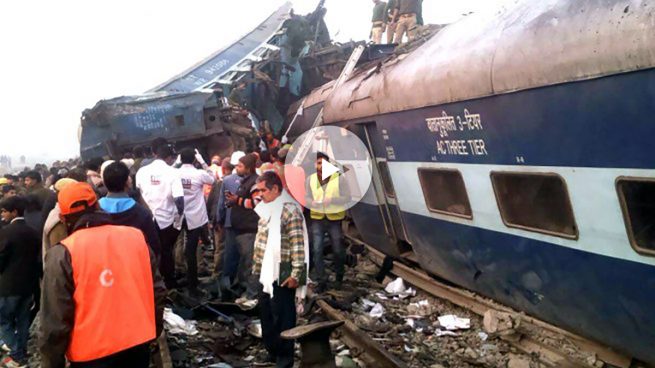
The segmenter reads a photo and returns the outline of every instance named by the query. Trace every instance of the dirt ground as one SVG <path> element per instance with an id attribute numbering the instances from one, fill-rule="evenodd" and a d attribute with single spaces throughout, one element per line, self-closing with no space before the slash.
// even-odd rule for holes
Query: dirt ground
<path id="1" fill-rule="evenodd" d="M 411 367 L 447 368 L 452 367 L 499 367 L 520 368 L 541 367 L 536 358 L 520 353 L 506 341 L 484 331 L 482 318 L 449 302 L 432 297 L 421 291 L 414 289 L 415 293 L 402 298 L 385 292 L 384 287 L 395 278 L 388 276 L 382 284 L 375 282 L 375 276 L 380 270 L 365 254 L 350 257 L 350 264 L 341 290 L 330 290 L 319 296 L 344 314 L 360 328 Z M 192 309 L 174 302 L 170 304 L 174 311 L 193 323 L 198 333 L 192 336 L 181 333 L 168 333 L 168 344 L 173 367 L 204 367 L 215 368 L 273 366 L 264 362 L 266 355 L 260 339 L 249 333 L 250 325 L 257 326 L 257 315 L 225 312 L 235 319 L 236 323 L 227 323 L 208 310 L 202 308 Z M 330 342 L 339 367 L 367 367 L 360 358 L 352 354 L 351 350 L 341 342 L 336 334 Z M 450 315 L 470 320 L 468 328 L 449 331 L 439 323 L 439 317 Z M 311 303 L 307 303 L 308 313 L 299 318 L 299 325 L 324 318 L 318 308 L 310 309 Z M 39 367 L 37 354 L 33 337 L 30 343 L 30 367 Z M 205 287 L 211 289 L 213 283 L 210 278 L 205 278 Z M 300 360 L 299 347 L 296 343 L 297 367 Z M 330 267 L 330 257 L 325 261 Z M 375 315 L 374 307 L 379 313 Z"/>

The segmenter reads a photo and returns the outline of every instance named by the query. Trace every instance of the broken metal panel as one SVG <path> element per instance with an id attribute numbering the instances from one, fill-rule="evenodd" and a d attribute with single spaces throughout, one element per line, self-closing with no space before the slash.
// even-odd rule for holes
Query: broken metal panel
<path id="1" fill-rule="evenodd" d="M 600 2 L 593 0 L 551 0 L 543 1 L 519 0 L 497 12 L 474 14 L 446 27 L 417 49 L 386 62 L 377 70 L 372 68 L 354 77 L 335 93 L 326 104 L 325 122 L 329 123 L 483 97 L 498 94 L 655 67 L 655 16 L 655 5 L 644 0 L 628 2 L 617 0 Z"/>
<path id="2" fill-rule="evenodd" d="M 336 80 L 333 80 L 314 90 L 306 97 L 305 102 L 305 107 L 309 107 L 325 101 L 329 95 L 333 87 Z"/>
<path id="3" fill-rule="evenodd" d="M 304 107 L 303 114 L 297 117 L 296 120 L 290 128 L 286 127 L 288 130 L 287 137 L 292 141 L 304 133 L 311 129 L 313 124 L 320 112 L 323 106 L 323 103 L 319 103 L 305 108 Z"/>
<path id="4" fill-rule="evenodd" d="M 254 50 L 258 49 L 277 33 L 280 27 L 287 18 L 289 12 L 292 8 L 292 4 L 287 2 L 274 12 L 268 18 L 252 31 L 231 45 L 217 52 L 206 59 L 177 76 L 166 82 L 152 89 L 150 92 L 158 91 L 181 92 L 190 92 L 206 85 L 218 79 L 233 67 L 238 67 L 241 61 L 247 60 L 249 65 L 250 61 L 248 58 Z"/>
<path id="5" fill-rule="evenodd" d="M 221 109 L 219 118 L 210 109 L 223 104 L 219 102 L 219 97 L 228 95 L 239 80 L 247 83 L 238 106 L 233 106 L 235 110 L 245 109 L 260 121 L 266 120 L 274 134 L 280 134 L 289 106 L 306 93 L 338 76 L 356 43 L 332 45 L 329 40 L 329 33 L 325 27 L 323 1 L 320 1 L 315 11 L 305 16 L 290 15 L 291 4 L 285 4 L 259 27 L 236 43 L 218 52 L 182 74 L 161 85 L 143 96 L 123 97 L 98 103 L 94 108 L 84 112 L 82 124 L 81 145 L 82 156 L 86 158 L 120 154 L 122 150 L 149 143 L 156 137 L 162 137 L 176 143 L 195 144 L 217 152 L 229 151 L 230 147 L 241 147 L 253 143 L 251 122 L 235 111 L 227 113 Z M 194 96 L 213 94 L 217 95 L 212 106 L 194 100 Z"/>
<path id="6" fill-rule="evenodd" d="M 83 158 L 98 157 L 117 154 L 122 147 L 130 147 L 151 142 L 154 138 L 161 137 L 173 140 L 178 140 L 182 137 L 189 139 L 201 137 L 209 133 L 217 133 L 222 131 L 222 127 L 214 127 L 213 132 L 209 132 L 206 124 L 205 108 L 212 108 L 217 106 L 214 94 L 210 92 L 195 92 L 187 94 L 169 94 L 161 93 L 147 96 L 123 97 L 98 102 L 94 108 L 84 111 L 82 118 L 81 153 Z"/>
<path id="7" fill-rule="evenodd" d="M 296 102 L 289 107 L 285 120 L 285 123 L 282 130 L 289 139 L 293 140 L 305 132 L 310 129 L 323 105 L 325 100 L 329 94 L 336 80 L 332 80 L 326 84 L 315 89 L 303 99 Z"/>
<path id="8" fill-rule="evenodd" d="M 320 48 L 311 51 L 301 59 L 300 63 L 304 73 L 303 82 L 303 90 L 307 93 L 318 87 L 330 82 L 338 78 L 349 57 L 357 46 L 365 44 L 365 42 L 351 42 L 344 44 L 333 44 Z"/>

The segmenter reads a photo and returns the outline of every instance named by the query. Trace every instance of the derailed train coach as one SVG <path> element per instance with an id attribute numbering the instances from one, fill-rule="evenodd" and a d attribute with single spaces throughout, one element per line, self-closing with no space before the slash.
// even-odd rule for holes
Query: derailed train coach
<path id="1" fill-rule="evenodd" d="M 250 32 L 181 73 L 141 95 L 120 97 L 99 101 L 94 107 L 83 111 L 79 133 L 81 157 L 85 160 L 96 157 L 117 157 L 139 146 L 148 145 L 154 138 L 161 137 L 180 147 L 191 146 L 210 156 L 216 154 L 223 156 L 235 150 L 246 150 L 257 145 L 257 130 L 264 127 L 278 133 L 283 123 L 283 114 L 291 104 L 316 87 L 328 81 L 336 69 L 340 70 L 345 62 L 342 57 L 355 47 L 354 43 L 336 45 L 331 42 L 328 30 L 323 19 L 325 13 L 324 0 L 320 0 L 313 12 L 303 16 L 294 13 L 290 2 L 284 3 Z M 239 89 L 230 103 L 226 98 L 235 88 Z"/>
<path id="2" fill-rule="evenodd" d="M 362 202 L 350 210 L 362 238 L 391 256 L 415 258 L 426 271 L 546 321 L 598 341 L 642 361 L 655 364 L 655 173 L 652 146 L 655 128 L 655 5 L 647 1 L 521 0 L 492 14 L 475 14 L 449 26 L 412 52 L 391 58 L 377 67 L 357 72 L 325 101 L 324 124 L 346 126 L 362 138 L 375 158 L 373 185 Z"/>
<path id="3" fill-rule="evenodd" d="M 176 93 L 162 92 L 152 93 L 141 96 L 126 96 L 98 102 L 94 107 L 83 112 L 81 120 L 80 151 L 82 159 L 89 159 L 95 157 L 119 157 L 122 153 L 140 145 L 148 145 L 156 138 L 161 137 L 175 142 L 182 147 L 187 146 L 198 148 L 207 153 L 224 155 L 233 151 L 256 147 L 257 137 L 251 121 L 242 109 L 231 106 L 219 93 L 209 90 L 199 90 L 187 93 Z"/>

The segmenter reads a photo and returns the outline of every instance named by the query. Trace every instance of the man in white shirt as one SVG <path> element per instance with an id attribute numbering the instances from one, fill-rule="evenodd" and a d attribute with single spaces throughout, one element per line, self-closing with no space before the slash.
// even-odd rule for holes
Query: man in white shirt
<path id="1" fill-rule="evenodd" d="M 138 170 L 136 177 L 137 187 L 141 193 L 142 197 L 152 212 L 158 231 L 161 246 L 160 263 L 160 270 L 168 289 L 176 288 L 174 257 L 173 258 L 175 243 L 181 229 L 181 221 L 175 221 L 180 219 L 184 210 L 184 193 L 178 170 L 170 166 L 175 160 L 174 150 L 169 145 L 161 145 L 156 152 L 157 157 L 152 163 Z"/>
<path id="2" fill-rule="evenodd" d="M 212 185 L 214 182 L 214 176 L 207 171 L 209 169 L 203 158 L 197 151 L 188 148 L 181 151 L 180 158 L 182 165 L 178 170 L 184 192 L 184 204 L 185 202 L 183 227 L 185 232 L 185 256 L 187 268 L 187 276 L 189 293 L 196 297 L 201 294 L 198 289 L 197 264 L 197 250 L 198 244 L 203 228 L 208 225 L 208 217 L 206 204 L 203 189 L 205 185 Z M 195 160 L 202 165 L 204 170 L 198 169 L 193 165 Z"/>

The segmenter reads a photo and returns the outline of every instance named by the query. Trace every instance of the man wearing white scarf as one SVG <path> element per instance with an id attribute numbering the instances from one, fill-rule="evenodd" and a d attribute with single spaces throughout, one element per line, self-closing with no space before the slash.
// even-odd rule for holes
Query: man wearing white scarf
<path id="1" fill-rule="evenodd" d="M 258 276 L 263 289 L 259 296 L 260 314 L 264 344 L 272 359 L 276 361 L 277 367 L 293 367 L 294 355 L 294 342 L 280 339 L 280 332 L 296 327 L 296 300 L 305 299 L 309 254 L 308 235 L 301 207 L 283 188 L 281 180 L 275 172 L 266 172 L 257 179 L 256 190 L 263 201 L 254 208 L 260 218 L 255 243 L 253 272 Z"/>

